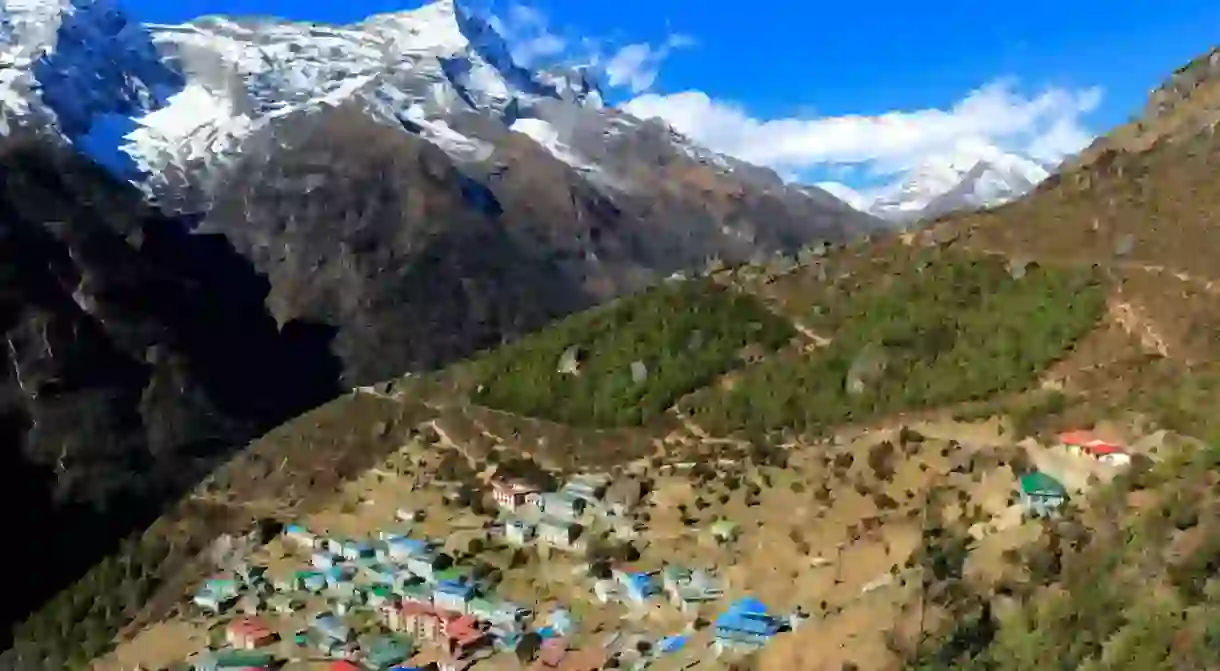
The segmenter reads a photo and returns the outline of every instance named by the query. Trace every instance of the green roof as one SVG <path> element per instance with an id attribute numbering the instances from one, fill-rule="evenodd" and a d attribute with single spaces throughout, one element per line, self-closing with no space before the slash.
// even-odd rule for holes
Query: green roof
<path id="1" fill-rule="evenodd" d="M 1020 487 L 1027 494 L 1038 494 L 1052 496 L 1066 496 L 1066 490 L 1062 484 L 1054 478 L 1040 471 L 1035 471 L 1025 475 L 1020 478 Z"/>
<path id="2" fill-rule="evenodd" d="M 469 578 L 473 572 L 470 567 L 462 566 L 453 566 L 436 573 L 435 578 L 437 582 L 448 580 L 460 580 Z"/>

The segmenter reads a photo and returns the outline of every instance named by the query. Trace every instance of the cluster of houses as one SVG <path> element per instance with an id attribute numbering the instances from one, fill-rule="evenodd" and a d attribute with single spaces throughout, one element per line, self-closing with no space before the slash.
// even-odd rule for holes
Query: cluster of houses
<path id="1" fill-rule="evenodd" d="M 582 474 L 572 478 L 556 491 L 549 492 L 519 480 L 492 480 L 492 495 L 498 506 L 508 514 L 503 526 L 505 540 L 516 545 L 539 543 L 563 550 L 579 551 L 584 549 L 586 542 L 583 523 L 594 510 L 604 516 L 623 518 L 639 503 L 642 491 L 639 482 L 629 478 L 613 482 L 607 477 L 599 474 Z"/>
<path id="2" fill-rule="evenodd" d="M 1069 498 L 1066 487 L 1052 475 L 1041 471 L 1033 471 L 1020 477 L 1018 483 L 1018 491 L 1021 504 L 1029 515 L 1043 517 L 1055 515 Z M 1131 464 L 1131 455 L 1123 445 L 1098 438 L 1092 431 L 1075 430 L 1059 434 L 1057 438 L 1057 449 L 1061 449 L 1072 455 L 1092 459 L 1100 463 L 1115 467 L 1125 467 Z"/>
<path id="3" fill-rule="evenodd" d="M 334 661 L 335 668 L 395 670 L 424 648 L 437 654 L 439 671 L 463 669 L 490 655 L 503 652 L 532 660 L 533 671 L 591 671 L 611 667 L 639 669 L 684 647 L 692 631 L 647 641 L 618 634 L 594 646 L 575 647 L 576 624 L 568 610 L 557 608 L 546 617 L 495 595 L 493 586 L 471 568 L 456 564 L 438 543 L 401 533 L 379 532 L 375 540 L 328 537 L 292 523 L 284 528 L 284 541 L 308 558 L 308 566 L 271 579 L 263 568 L 244 565 L 205 582 L 193 598 L 196 606 L 207 614 L 231 616 L 225 624 L 224 649 L 210 650 L 195 659 L 196 669 L 271 668 L 273 647 L 281 638 L 262 618 L 265 614 L 302 615 L 301 627 L 292 632 L 292 644 Z M 490 493 L 504 513 L 500 528 L 507 544 L 540 544 L 577 552 L 586 542 L 585 525 L 599 521 L 617 525 L 629 522 L 644 493 L 641 482 L 632 478 L 612 479 L 601 475 L 577 475 L 553 492 L 513 480 L 493 480 Z M 603 604 L 618 603 L 630 608 L 669 603 L 693 622 L 704 607 L 725 599 L 725 585 L 713 570 L 669 565 L 658 571 L 637 571 L 615 566 L 592 584 L 593 596 Z M 716 654 L 760 646 L 779 632 L 796 626 L 803 616 L 773 616 L 755 599 L 733 603 L 710 628 Z M 723 519 L 711 531 L 722 542 L 735 537 L 737 526 Z M 399 511 L 399 521 L 417 521 L 408 511 Z"/>

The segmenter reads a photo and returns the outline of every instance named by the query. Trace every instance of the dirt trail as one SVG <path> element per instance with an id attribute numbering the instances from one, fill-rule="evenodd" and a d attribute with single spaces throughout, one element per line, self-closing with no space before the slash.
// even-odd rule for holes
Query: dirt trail
<path id="1" fill-rule="evenodd" d="M 1151 320 L 1147 318 L 1142 309 L 1128 301 L 1111 300 L 1108 305 L 1108 316 L 1131 336 L 1138 339 L 1141 345 L 1147 350 L 1154 352 L 1166 358 L 1170 357 L 1169 350 L 1163 338 Z"/>

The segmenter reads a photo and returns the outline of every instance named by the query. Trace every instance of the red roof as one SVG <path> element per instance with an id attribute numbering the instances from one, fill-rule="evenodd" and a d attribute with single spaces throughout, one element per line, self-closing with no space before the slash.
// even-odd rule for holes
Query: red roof
<path id="1" fill-rule="evenodd" d="M 1095 455 L 1104 455 L 1121 453 L 1125 452 L 1124 448 L 1120 445 L 1109 443 L 1102 441 L 1095 441 L 1084 446 L 1086 450 Z"/>
<path id="2" fill-rule="evenodd" d="M 420 615 L 435 615 L 435 611 L 429 606 L 423 603 L 407 601 L 402 603 L 400 607 L 401 614 L 405 616 Z"/>
<path id="3" fill-rule="evenodd" d="M 265 623 L 258 619 L 254 618 L 243 618 L 232 622 L 228 626 L 229 631 L 234 633 L 257 638 L 262 638 L 272 635 L 272 630 Z"/>
<path id="4" fill-rule="evenodd" d="M 1068 445 L 1082 446 L 1096 441 L 1097 438 L 1092 431 L 1082 430 L 1075 430 L 1061 433 L 1058 437 L 1061 442 Z"/>
<path id="5" fill-rule="evenodd" d="M 538 488 L 525 482 L 516 480 L 497 480 L 492 481 L 493 488 L 507 494 L 527 494 L 539 492 Z"/>
<path id="6" fill-rule="evenodd" d="M 332 671 L 360 671 L 360 667 L 352 662 L 344 660 L 340 660 L 331 663 L 328 668 Z"/>

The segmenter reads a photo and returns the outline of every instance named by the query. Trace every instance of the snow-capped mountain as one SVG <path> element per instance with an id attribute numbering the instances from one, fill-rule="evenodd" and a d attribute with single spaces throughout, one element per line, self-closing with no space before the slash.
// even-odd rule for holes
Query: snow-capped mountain
<path id="1" fill-rule="evenodd" d="M 450 0 L 340 26 L 256 18 L 207 16 L 179 25 L 140 25 L 126 19 L 113 0 L 0 0 L 0 115 L 5 133 L 27 135 L 31 128 L 89 156 L 132 183 L 165 213 L 189 213 L 188 229 L 220 236 L 269 280 L 266 304 L 281 326 L 296 321 L 333 326 L 345 381 L 356 384 L 447 361 L 553 318 L 718 258 L 735 263 L 825 240 L 840 241 L 885 225 L 817 188 L 785 184 L 773 171 L 710 152 L 656 120 L 641 120 L 604 103 L 598 72 L 588 67 L 529 70 L 519 65 L 493 22 Z"/>
<path id="2" fill-rule="evenodd" d="M 512 59 L 510 46 L 483 17 L 466 9 L 459 0 L 440 0 L 414 10 L 377 15 L 355 24 L 339 26 L 268 19 L 206 16 L 181 25 L 139 25 L 127 20 L 112 0 L 0 0 L 0 126 L 0 133 L 17 124 L 50 129 L 132 180 L 164 209 L 205 211 L 230 165 L 253 138 L 275 138 L 274 127 L 288 117 L 353 104 L 377 121 L 428 140 L 463 165 L 495 166 L 505 140 L 519 133 L 606 191 L 628 193 L 640 190 L 637 161 L 621 153 L 640 149 L 641 138 L 665 142 L 666 149 L 734 181 L 790 199 L 807 199 L 809 207 L 824 207 L 826 198 L 758 174 L 758 169 L 703 149 L 674 132 L 658 138 L 649 124 L 605 105 L 597 73 L 589 68 L 524 69 Z"/>
<path id="3" fill-rule="evenodd" d="M 931 217 L 954 211 L 981 209 L 1006 203 L 1027 193 L 1050 175 L 1048 169 L 1034 160 L 987 145 L 974 144 L 947 154 L 930 156 L 895 183 L 866 193 L 859 192 L 839 183 L 824 183 L 817 185 L 860 210 L 894 222 L 908 222 Z"/>

